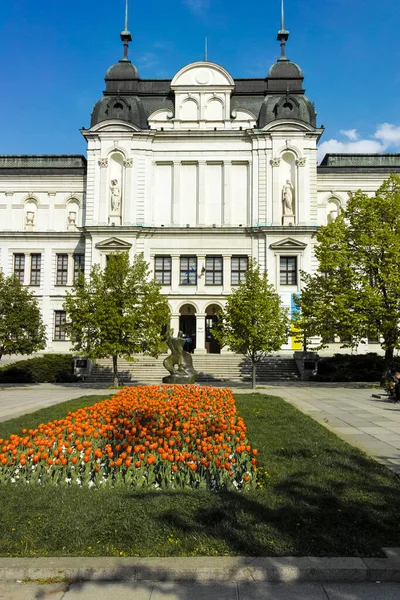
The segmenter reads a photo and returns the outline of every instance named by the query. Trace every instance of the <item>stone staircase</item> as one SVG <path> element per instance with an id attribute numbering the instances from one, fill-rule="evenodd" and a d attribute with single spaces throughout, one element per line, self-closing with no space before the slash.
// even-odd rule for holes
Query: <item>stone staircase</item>
<path id="1" fill-rule="evenodd" d="M 198 374 L 197 382 L 207 384 L 225 382 L 238 383 L 251 382 L 251 364 L 249 360 L 240 355 L 233 354 L 229 355 L 208 354 L 206 355 L 193 355 L 193 364 Z M 121 359 L 117 362 L 120 379 L 123 383 L 156 384 L 162 383 L 162 378 L 168 374 L 163 365 L 163 361 L 167 355 L 161 355 L 156 359 L 141 355 L 135 356 L 135 362 L 131 362 Z M 272 381 L 281 381 L 299 379 L 299 374 L 294 359 L 288 357 L 270 356 L 257 364 L 257 383 Z M 108 359 L 101 359 L 96 362 L 90 377 L 85 379 L 86 383 L 108 384 L 112 383 L 112 361 Z"/>

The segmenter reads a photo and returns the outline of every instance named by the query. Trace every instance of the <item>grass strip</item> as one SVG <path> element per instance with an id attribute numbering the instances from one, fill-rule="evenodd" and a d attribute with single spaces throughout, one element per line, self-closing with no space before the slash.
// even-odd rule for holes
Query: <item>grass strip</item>
<path id="1" fill-rule="evenodd" d="M 235 397 L 239 413 L 245 419 L 251 444 L 259 449 L 257 490 L 246 492 L 224 491 L 215 493 L 204 490 L 133 492 L 128 489 L 89 490 L 78 488 L 0 486 L 0 556 L 171 556 L 222 555 L 275 556 L 285 555 L 308 556 L 381 556 L 381 546 L 400 546 L 400 521 L 398 517 L 398 502 L 400 495 L 400 478 L 356 449 L 350 446 L 279 398 L 257 394 L 246 394 Z M 79 399 L 0 424 L 1 437 L 39 423 L 45 412 L 47 421 L 59 418 L 70 410 L 99 401 L 99 396 Z"/>

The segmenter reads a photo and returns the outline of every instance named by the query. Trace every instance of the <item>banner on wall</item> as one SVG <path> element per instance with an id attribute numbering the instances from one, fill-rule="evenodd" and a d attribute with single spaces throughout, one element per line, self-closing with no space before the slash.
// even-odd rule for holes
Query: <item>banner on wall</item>
<path id="1" fill-rule="evenodd" d="M 299 310 L 295 305 L 295 298 L 300 296 L 297 294 L 291 294 L 290 316 L 292 321 L 291 324 L 292 337 L 291 338 L 291 348 L 294 350 L 301 350 L 302 348 L 301 337 L 298 328 L 294 325 L 293 321 L 294 313 Z"/>

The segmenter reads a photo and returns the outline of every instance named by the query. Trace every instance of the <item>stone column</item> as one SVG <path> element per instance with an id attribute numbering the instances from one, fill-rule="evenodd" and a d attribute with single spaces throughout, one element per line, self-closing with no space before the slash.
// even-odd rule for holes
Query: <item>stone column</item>
<path id="1" fill-rule="evenodd" d="M 129 158 L 124 161 L 124 184 L 122 188 L 122 205 L 121 209 L 122 219 L 122 224 L 131 224 L 131 220 L 130 215 L 131 211 L 132 187 L 132 175 L 133 159 Z"/>
<path id="2" fill-rule="evenodd" d="M 95 216 L 96 211 L 95 206 L 93 210 L 94 214 L 94 219 L 100 224 L 108 224 L 108 216 L 110 211 L 110 207 L 109 190 L 107 189 L 108 169 L 108 165 L 109 163 L 108 158 L 103 158 L 98 161 L 98 164 L 100 169 L 99 178 L 99 192 L 98 199 L 97 220 Z"/>
<path id="3" fill-rule="evenodd" d="M 30 253 L 25 253 L 24 256 L 25 256 L 24 261 L 24 280 L 23 284 L 26 285 L 30 285 L 31 264 L 31 257 Z"/>
<path id="4" fill-rule="evenodd" d="M 74 255 L 72 254 L 68 254 L 68 267 L 67 282 L 67 286 L 72 286 L 73 282 L 74 272 Z"/>
<path id="5" fill-rule="evenodd" d="M 173 184 L 172 207 L 172 225 L 179 225 L 180 216 L 179 212 L 180 206 L 179 207 L 180 189 L 180 162 L 174 160 L 173 167 Z"/>
<path id="6" fill-rule="evenodd" d="M 231 255 L 223 255 L 223 293 L 228 294 L 231 292 Z"/>
<path id="7" fill-rule="evenodd" d="M 273 158 L 270 162 L 272 169 L 272 224 L 277 225 L 281 225 L 281 216 L 283 211 L 282 206 L 282 202 L 280 184 L 280 179 L 279 175 L 280 173 L 279 166 L 280 168 L 281 158 Z"/>
<path id="8" fill-rule="evenodd" d="M 172 330 L 173 328 L 173 336 L 177 336 L 179 331 L 179 324 L 180 314 L 178 313 L 171 313 L 170 320 L 170 326 Z"/>
<path id="9" fill-rule="evenodd" d="M 180 256 L 178 255 L 171 255 L 171 292 L 178 292 L 179 290 L 180 278 Z"/>
<path id="10" fill-rule="evenodd" d="M 297 172 L 296 182 L 297 186 L 297 193 L 295 197 L 295 213 L 297 216 L 296 223 L 308 224 L 309 200 L 308 195 L 305 194 L 305 172 L 306 158 L 300 158 L 296 160 Z"/>
<path id="11" fill-rule="evenodd" d="M 206 354 L 205 341 L 205 323 L 206 313 L 195 313 L 196 319 L 196 347 L 193 354 Z M 196 370 L 196 366 L 194 363 L 194 367 Z"/>
<path id="12" fill-rule="evenodd" d="M 225 161 L 224 163 L 223 182 L 224 180 L 223 189 L 223 204 L 222 225 L 229 225 L 231 222 L 231 200 L 230 196 L 232 173 L 232 163 L 229 161 Z"/>
<path id="13" fill-rule="evenodd" d="M 206 260 L 205 255 L 197 255 L 197 292 L 202 294 L 206 294 L 206 290 L 205 281 L 206 275 L 205 271 L 202 275 L 202 267 L 207 265 L 206 264 Z"/>
<path id="14" fill-rule="evenodd" d="M 206 165 L 205 161 L 199 161 L 198 166 L 198 183 L 199 181 L 198 190 L 198 195 L 197 218 L 197 225 L 205 225 L 205 202 L 208 200 L 205 196 L 205 187 L 206 169 Z"/>

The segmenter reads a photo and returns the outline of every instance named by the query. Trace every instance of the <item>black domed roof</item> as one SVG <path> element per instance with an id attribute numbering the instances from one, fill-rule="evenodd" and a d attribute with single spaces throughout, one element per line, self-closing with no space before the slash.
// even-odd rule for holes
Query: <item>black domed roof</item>
<path id="1" fill-rule="evenodd" d="M 294 79 L 303 78 L 303 74 L 301 68 L 296 64 L 292 62 L 286 58 L 281 58 L 270 67 L 268 74 L 268 78 L 290 79 Z"/>
<path id="2" fill-rule="evenodd" d="M 119 62 L 113 65 L 107 70 L 105 78 L 106 81 L 121 81 L 128 80 L 139 79 L 139 75 L 138 70 L 129 60 L 120 60 Z"/>

